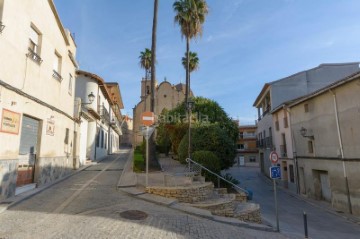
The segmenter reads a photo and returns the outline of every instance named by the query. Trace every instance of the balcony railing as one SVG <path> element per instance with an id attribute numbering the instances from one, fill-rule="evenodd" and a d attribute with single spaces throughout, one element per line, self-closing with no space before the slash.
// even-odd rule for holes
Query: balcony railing
<path id="1" fill-rule="evenodd" d="M 272 138 L 271 136 L 267 137 L 265 139 L 265 147 L 268 148 L 272 148 L 273 147 Z"/>
<path id="2" fill-rule="evenodd" d="M 28 48 L 28 53 L 25 55 L 28 57 L 39 64 L 41 64 L 43 61 L 41 57 L 30 48 Z"/>
<path id="3" fill-rule="evenodd" d="M 53 75 L 52 73 L 53 78 L 54 78 L 61 82 L 63 78 L 62 77 L 57 71 L 53 70 Z"/>
<path id="4" fill-rule="evenodd" d="M 108 111 L 104 106 L 100 106 L 100 113 L 99 111 L 100 115 L 101 119 L 102 119 L 109 123 L 110 121 L 110 115 Z"/>
<path id="5" fill-rule="evenodd" d="M 287 157 L 287 149 L 286 145 L 280 145 L 280 156 L 283 157 Z"/>

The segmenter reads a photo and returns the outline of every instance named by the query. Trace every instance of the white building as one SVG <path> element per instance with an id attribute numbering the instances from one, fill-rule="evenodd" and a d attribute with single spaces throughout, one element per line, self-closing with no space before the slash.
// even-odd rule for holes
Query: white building
<path id="1" fill-rule="evenodd" d="M 119 87 L 117 83 L 106 83 L 102 78 L 95 74 L 79 70 L 78 69 L 76 80 L 77 114 L 80 120 L 80 164 L 85 164 L 86 160 L 97 161 L 101 159 L 105 156 L 118 150 L 122 133 L 121 130 L 121 120 L 122 118 L 120 110 L 123 106 L 122 100 Z"/>
<path id="2" fill-rule="evenodd" d="M 74 108 L 74 80 L 77 64 L 75 60 L 76 46 L 70 32 L 63 27 L 52 0 L 44 1 L 0 0 L 0 60 L 1 64 L 0 75 L 0 199 L 9 197 L 22 191 L 60 178 L 72 170 L 77 163 L 78 150 L 77 135 L 77 123 L 73 116 Z"/>

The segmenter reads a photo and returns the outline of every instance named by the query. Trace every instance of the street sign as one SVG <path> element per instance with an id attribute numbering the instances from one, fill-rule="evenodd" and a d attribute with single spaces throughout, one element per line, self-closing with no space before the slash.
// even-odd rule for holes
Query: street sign
<path id="1" fill-rule="evenodd" d="M 270 177 L 273 179 L 279 179 L 281 178 L 281 174 L 280 167 L 278 166 L 273 166 L 271 167 L 270 168 Z"/>
<path id="2" fill-rule="evenodd" d="M 270 161 L 274 164 L 276 164 L 277 163 L 279 158 L 277 153 L 275 152 L 277 151 L 272 151 L 269 156 Z"/>
<path id="3" fill-rule="evenodd" d="M 143 127 L 141 130 L 142 135 L 144 136 L 147 141 L 151 136 L 155 129 L 154 127 L 150 127 L 146 126 L 147 127 Z"/>
<path id="4" fill-rule="evenodd" d="M 153 112 L 143 112 L 141 116 L 141 120 L 142 124 L 146 126 L 150 126 L 154 124 L 155 120 L 155 116 Z"/>

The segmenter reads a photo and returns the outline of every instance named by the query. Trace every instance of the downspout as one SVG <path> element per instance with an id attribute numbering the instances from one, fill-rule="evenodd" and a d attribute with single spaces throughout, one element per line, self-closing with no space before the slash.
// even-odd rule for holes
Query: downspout
<path id="1" fill-rule="evenodd" d="M 110 145 L 111 137 L 111 126 L 110 128 L 111 120 L 111 108 L 112 110 L 110 103 L 109 106 L 109 115 L 108 130 L 108 154 L 110 155 L 112 152 L 112 145 Z"/>
<path id="2" fill-rule="evenodd" d="M 335 93 L 330 89 L 329 91 L 333 96 L 334 105 L 335 117 L 337 129 L 338 136 L 340 149 L 341 156 L 343 169 L 344 177 L 345 181 L 346 191 L 348 203 L 348 209 L 350 214 L 352 214 L 352 208 L 350 194 L 348 181 L 346 169 L 344 154 L 343 145 L 342 140 L 340 127 L 338 115 L 337 102 Z"/>
<path id="3" fill-rule="evenodd" d="M 100 133 L 100 129 L 101 125 L 99 128 L 99 133 L 97 129 L 98 124 L 97 121 L 98 121 L 96 118 L 95 123 L 96 128 L 95 133 L 96 131 L 95 136 L 95 146 L 94 161 L 96 161 L 97 153 L 97 141 L 99 144 L 100 147 L 100 139 L 98 134 Z M 97 109 L 95 110 L 98 110 L 99 106 L 100 101 L 99 103 L 98 100 L 99 102 L 99 84 L 97 84 L 98 86 L 98 91 L 96 97 L 97 106 L 96 104 Z"/>
<path id="4" fill-rule="evenodd" d="M 292 144 L 293 155 L 295 167 L 295 171 L 296 185 L 296 190 L 297 194 L 300 194 L 300 187 L 299 182 L 300 184 L 299 176 L 298 163 L 297 159 L 297 155 L 295 141 L 294 134 L 291 122 L 291 111 L 289 107 L 284 106 L 284 109 L 288 112 L 289 116 L 289 123 L 291 136 Z"/>

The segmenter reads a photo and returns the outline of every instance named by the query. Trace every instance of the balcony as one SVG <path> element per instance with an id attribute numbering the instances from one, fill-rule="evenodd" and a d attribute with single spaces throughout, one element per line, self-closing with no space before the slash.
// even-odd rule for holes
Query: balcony
<path id="1" fill-rule="evenodd" d="M 104 106 L 100 106 L 99 108 L 99 112 L 101 119 L 108 123 L 110 123 L 110 115 L 108 111 Z"/>
<path id="2" fill-rule="evenodd" d="M 118 121 L 116 117 L 113 117 L 110 123 L 110 125 L 114 130 L 116 132 L 120 135 L 122 134 L 121 125 L 119 121 Z"/>
<path id="3" fill-rule="evenodd" d="M 60 82 L 61 82 L 63 78 L 62 77 L 57 71 L 53 70 L 53 72 L 52 77 L 59 81 Z"/>
<path id="4" fill-rule="evenodd" d="M 40 64 L 43 62 L 42 58 L 30 48 L 28 48 L 28 53 L 25 55 L 37 63 Z"/>
<path id="5" fill-rule="evenodd" d="M 286 159 L 287 155 L 287 149 L 286 145 L 280 145 L 280 157 L 285 157 Z"/>
<path id="6" fill-rule="evenodd" d="M 270 136 L 268 137 L 266 137 L 265 140 L 265 148 L 273 148 L 272 139 L 272 137 Z"/>

